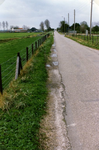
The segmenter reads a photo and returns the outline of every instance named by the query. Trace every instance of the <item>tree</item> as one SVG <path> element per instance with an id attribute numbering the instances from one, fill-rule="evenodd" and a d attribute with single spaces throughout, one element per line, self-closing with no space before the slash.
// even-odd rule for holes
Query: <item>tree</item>
<path id="1" fill-rule="evenodd" d="M 82 33 L 85 33 L 86 30 L 89 30 L 89 28 L 86 21 L 82 21 L 84 22 L 81 22 L 80 27 L 80 29 Z"/>
<path id="2" fill-rule="evenodd" d="M 68 32 L 69 26 L 67 22 L 63 21 L 62 20 L 59 24 L 59 30 L 62 32 Z"/>
<path id="3" fill-rule="evenodd" d="M 19 26 L 15 26 L 14 29 L 19 29 Z"/>
<path id="4" fill-rule="evenodd" d="M 3 20 L 2 24 L 4 31 L 5 29 L 5 22 Z"/>
<path id="5" fill-rule="evenodd" d="M 79 23 L 75 23 L 75 29 L 79 34 L 80 30 L 80 24 Z M 74 24 L 72 24 L 71 29 L 74 30 Z"/>
<path id="6" fill-rule="evenodd" d="M 44 22 L 47 29 L 48 31 L 50 27 L 50 23 L 48 19 L 46 19 L 45 22 Z"/>
<path id="7" fill-rule="evenodd" d="M 94 32 L 99 32 L 99 25 L 98 27 L 97 25 L 93 27 L 92 30 Z"/>
<path id="8" fill-rule="evenodd" d="M 7 30 L 8 30 L 8 22 L 6 21 L 5 25 Z"/>
<path id="9" fill-rule="evenodd" d="M 43 32 L 44 30 L 44 22 L 41 22 L 40 24 L 40 28 Z"/>

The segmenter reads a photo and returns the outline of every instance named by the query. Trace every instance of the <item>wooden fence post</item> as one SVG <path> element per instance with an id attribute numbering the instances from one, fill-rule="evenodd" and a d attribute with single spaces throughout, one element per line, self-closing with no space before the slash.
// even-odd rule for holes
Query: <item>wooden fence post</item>
<path id="1" fill-rule="evenodd" d="M 41 46 L 41 39 L 39 39 L 39 42 Z"/>
<path id="2" fill-rule="evenodd" d="M 98 35 L 97 37 L 97 44 L 98 42 Z"/>
<path id="3" fill-rule="evenodd" d="M 19 54 L 19 69 L 22 70 L 23 68 L 22 67 L 22 63 L 20 55 L 20 52 Z M 20 75 L 20 72 L 19 73 Z"/>
<path id="4" fill-rule="evenodd" d="M 26 47 L 26 61 L 28 61 L 28 47 Z"/>
<path id="5" fill-rule="evenodd" d="M 38 41 L 38 48 L 39 46 L 39 39 Z"/>
<path id="6" fill-rule="evenodd" d="M 32 56 L 33 54 L 33 43 L 32 45 Z"/>
<path id="7" fill-rule="evenodd" d="M 35 42 L 35 51 L 37 48 L 37 42 Z"/>
<path id="8" fill-rule="evenodd" d="M 2 81 L 1 68 L 1 64 L 0 66 L 0 92 L 3 96 L 3 90 L 2 85 Z"/>

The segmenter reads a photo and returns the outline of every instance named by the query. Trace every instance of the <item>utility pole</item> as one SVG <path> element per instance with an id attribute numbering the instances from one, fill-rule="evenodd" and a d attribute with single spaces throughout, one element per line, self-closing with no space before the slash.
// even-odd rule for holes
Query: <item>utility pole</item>
<path id="1" fill-rule="evenodd" d="M 64 18 L 64 34 L 65 32 L 65 17 L 61 16 Z"/>
<path id="2" fill-rule="evenodd" d="M 68 14 L 68 26 L 69 24 L 69 12 Z"/>
<path id="3" fill-rule="evenodd" d="M 74 10 L 74 36 L 75 34 L 75 8 Z"/>
<path id="4" fill-rule="evenodd" d="M 65 32 L 65 16 L 64 18 L 64 34 Z"/>
<path id="5" fill-rule="evenodd" d="M 91 38 L 91 34 L 92 24 L 92 16 L 93 4 L 93 0 L 91 0 L 91 7 L 90 20 L 90 36 Z"/>
<path id="6" fill-rule="evenodd" d="M 69 12 L 68 14 L 68 34 L 69 32 Z"/>

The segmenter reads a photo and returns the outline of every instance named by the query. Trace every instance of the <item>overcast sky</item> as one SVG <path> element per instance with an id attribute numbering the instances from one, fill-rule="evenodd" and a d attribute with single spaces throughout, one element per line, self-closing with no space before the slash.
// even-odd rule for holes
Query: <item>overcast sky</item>
<path id="1" fill-rule="evenodd" d="M 88 24 L 89 26 L 90 22 L 90 16 L 91 0 L 0 0 L 0 22 L 7 21 L 8 21 L 9 27 L 12 25 L 21 27 L 24 25 L 31 27 L 29 28 L 34 27 L 39 28 L 40 26 L 41 21 L 45 21 L 47 18 L 50 22 L 50 24 L 52 28 L 57 28 L 59 25 L 60 21 L 61 21 L 65 18 L 66 21 L 68 21 L 68 12 L 69 14 L 69 21 L 70 25 L 72 25 L 74 21 L 74 8 L 76 11 L 76 21 L 77 23 L 81 23 L 82 21 L 86 21 Z M 94 1 L 93 8 L 93 22 L 99 22 L 99 0 L 93 0 L 97 2 L 97 5 Z"/>

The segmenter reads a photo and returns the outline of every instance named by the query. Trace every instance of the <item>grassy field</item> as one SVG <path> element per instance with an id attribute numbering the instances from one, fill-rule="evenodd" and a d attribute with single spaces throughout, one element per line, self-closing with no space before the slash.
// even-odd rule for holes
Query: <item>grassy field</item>
<path id="1" fill-rule="evenodd" d="M 19 38 L 30 36 L 36 36 L 41 33 L 0 33 L 0 40 L 10 39 Z"/>
<path id="2" fill-rule="evenodd" d="M 71 35 L 67 35 L 65 36 L 79 43 L 84 45 L 95 49 L 99 49 L 99 38 L 98 34 L 97 36 L 95 35 L 91 36 L 91 39 L 90 36 L 82 35 L 77 35 L 73 36 Z"/>
<path id="3" fill-rule="evenodd" d="M 2 70 L 2 78 L 3 88 L 5 89 L 8 85 L 12 79 L 15 75 L 15 69 L 16 65 L 17 53 L 20 52 L 20 55 L 22 59 L 22 65 L 24 65 L 26 61 L 26 47 L 30 48 L 29 49 L 29 54 L 31 57 L 32 51 L 32 47 L 31 45 L 36 41 L 42 37 L 43 36 L 39 34 L 41 33 L 0 33 L 0 39 L 1 37 L 0 44 L 0 62 Z"/>
<path id="4" fill-rule="evenodd" d="M 4 104 L 3 110 L 4 111 L 0 110 L 0 150 L 39 150 L 39 135 L 40 121 L 45 113 L 46 104 L 47 100 L 47 91 L 46 82 L 48 77 L 46 67 L 46 63 L 50 53 L 50 49 L 53 42 L 53 36 L 51 35 L 43 45 L 36 53 L 32 58 L 30 62 L 27 63 L 21 75 L 17 81 L 13 81 L 10 85 L 10 86 L 4 94 L 4 97 L 2 97 Z"/>
<path id="5" fill-rule="evenodd" d="M 19 52 L 24 49 L 25 52 L 25 48 L 31 44 L 36 40 L 40 38 L 41 37 L 37 35 L 40 35 L 36 33 L 37 34 L 33 33 L 0 33 L 0 64 L 6 61 L 12 57 L 18 54 L 16 53 Z"/>

